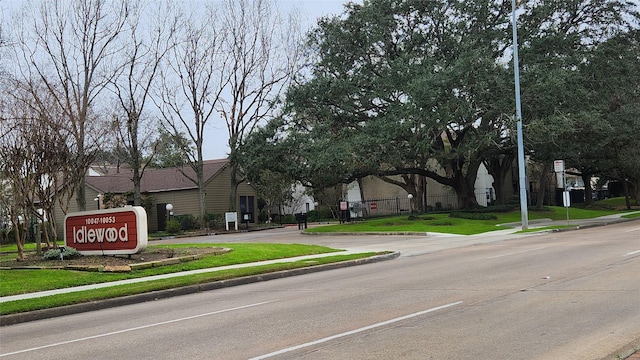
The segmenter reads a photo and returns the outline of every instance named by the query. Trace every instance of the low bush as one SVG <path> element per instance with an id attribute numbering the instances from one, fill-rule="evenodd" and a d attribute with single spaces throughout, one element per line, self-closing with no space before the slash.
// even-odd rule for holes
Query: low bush
<path id="1" fill-rule="evenodd" d="M 258 214 L 258 222 L 260 223 L 264 223 L 268 222 L 269 218 L 269 215 L 267 210 L 266 209 L 262 209 Z"/>
<path id="2" fill-rule="evenodd" d="M 328 207 L 318 207 L 314 210 L 312 210 L 307 213 L 307 218 L 309 222 L 314 222 L 324 220 L 328 220 L 333 219 L 333 215 L 330 208 Z"/>
<path id="3" fill-rule="evenodd" d="M 225 215 L 221 213 L 208 213 L 205 215 L 206 225 L 209 229 L 221 229 L 225 228 Z"/>
<path id="4" fill-rule="evenodd" d="M 179 222 L 181 230 L 191 230 L 198 229 L 200 226 L 196 217 L 191 214 L 184 214 L 182 215 L 178 215 L 174 216 L 174 219 Z"/>
<path id="5" fill-rule="evenodd" d="M 166 232 L 170 234 L 176 234 L 180 232 L 181 230 L 181 225 L 179 221 L 174 219 L 171 220 L 166 223 Z"/>
<path id="6" fill-rule="evenodd" d="M 44 253 L 43 258 L 47 260 L 54 260 L 71 259 L 80 257 L 81 255 L 77 250 L 71 247 L 60 247 L 58 248 L 50 249 Z"/>

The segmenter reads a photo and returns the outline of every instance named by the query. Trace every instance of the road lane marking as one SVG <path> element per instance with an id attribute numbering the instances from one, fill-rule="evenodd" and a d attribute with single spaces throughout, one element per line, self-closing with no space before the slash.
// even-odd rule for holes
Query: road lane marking
<path id="1" fill-rule="evenodd" d="M 640 226 L 639 228 L 634 228 L 627 230 L 623 231 L 623 233 L 626 233 L 640 230 Z"/>
<path id="2" fill-rule="evenodd" d="M 630 252 L 624 255 L 625 256 L 629 256 L 634 255 L 640 253 L 640 250 L 635 251 L 631 252 Z"/>
<path id="3" fill-rule="evenodd" d="M 0 357 L 4 357 L 53 347 L 84 341 L 120 334 L 159 326 L 194 319 L 218 314 L 249 308 L 266 304 L 273 302 L 274 301 L 266 301 L 257 303 L 220 310 L 171 320 L 135 327 L 92 336 L 75 339 L 31 348 L 8 353 L 0 354 Z"/>
<path id="4" fill-rule="evenodd" d="M 529 252 L 534 251 L 540 250 L 548 247 L 549 246 L 545 246 L 543 247 L 542 247 L 531 249 L 521 251 L 510 253 L 499 255 L 493 256 L 488 258 L 488 259 L 492 259 L 502 257 L 520 254 Z"/>
<path id="5" fill-rule="evenodd" d="M 249 359 L 250 360 L 260 360 L 279 355 L 311 346 L 316 345 L 340 338 L 376 328 L 394 323 L 426 314 L 461 304 L 463 301 L 456 302 L 432 308 L 411 314 L 381 322 L 360 328 L 327 337 L 295 346 L 283 349 Z"/>

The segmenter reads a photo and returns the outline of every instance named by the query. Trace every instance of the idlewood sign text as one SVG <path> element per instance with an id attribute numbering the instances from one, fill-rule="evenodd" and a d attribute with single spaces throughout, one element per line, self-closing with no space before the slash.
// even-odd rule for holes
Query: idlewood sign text
<path id="1" fill-rule="evenodd" d="M 122 208 L 90 211 L 67 214 L 65 218 L 65 245 L 74 248 L 84 255 L 100 255 L 135 254 L 145 249 L 148 241 L 146 211 L 141 207 L 126 207 Z"/>

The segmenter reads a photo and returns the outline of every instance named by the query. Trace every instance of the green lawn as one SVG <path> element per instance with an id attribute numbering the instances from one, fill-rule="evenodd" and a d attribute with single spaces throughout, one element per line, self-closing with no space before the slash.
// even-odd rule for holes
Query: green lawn
<path id="1" fill-rule="evenodd" d="M 597 205 L 614 208 L 621 208 L 626 207 L 626 202 L 625 197 L 614 197 L 616 198 L 612 198 L 600 200 L 594 203 Z M 632 198 L 631 202 L 634 203 L 634 201 Z"/>
<path id="2" fill-rule="evenodd" d="M 484 213 L 497 216 L 497 220 L 475 220 L 452 218 L 447 214 L 422 214 L 415 220 L 409 220 L 408 216 L 400 216 L 374 219 L 347 224 L 340 224 L 318 227 L 305 230 L 312 233 L 353 232 L 433 232 L 466 235 L 477 234 L 507 228 L 497 225 L 501 224 L 517 222 L 521 221 L 521 214 L 519 210 L 506 213 L 502 212 Z M 528 210 L 528 220 L 543 219 L 547 218 L 558 221 L 566 219 L 566 207 L 548 207 L 546 211 Z M 569 218 L 574 219 L 580 219 L 591 218 L 619 213 L 619 211 L 611 210 L 591 210 L 576 208 L 569 208 Z"/>
<path id="3" fill-rule="evenodd" d="M 107 299 L 168 289 L 194 285 L 247 276 L 308 267 L 312 266 L 365 258 L 375 255 L 375 253 L 361 253 L 348 255 L 336 255 L 319 258 L 312 261 L 306 260 L 287 263 L 281 263 L 206 273 L 145 282 L 63 294 L 49 296 L 42 298 L 29 299 L 6 302 L 0 304 L 0 315 L 4 315 L 50 308 Z M 57 274 L 54 279 L 62 275 Z"/>
<path id="4" fill-rule="evenodd" d="M 0 315 L 43 309 L 98 300 L 204 283 L 238 277 L 306 267 L 323 264 L 372 257 L 375 253 L 340 255 L 339 250 L 321 246 L 294 244 L 254 244 L 196 244 L 149 246 L 151 247 L 173 248 L 190 247 L 231 247 L 233 251 L 221 255 L 209 256 L 189 262 L 123 273 L 108 273 L 65 270 L 49 270 L 45 269 L 33 270 L 0 270 L 0 296 L 5 296 L 106 282 L 169 273 L 251 262 L 333 252 L 338 254 L 316 259 L 266 265 L 220 271 L 153 281 L 57 295 L 41 298 L 12 301 L 0 304 Z M 3 248 L 3 251 L 11 250 L 11 246 Z"/>
<path id="5" fill-rule="evenodd" d="M 65 270 L 0 270 L 0 296 L 4 296 L 99 283 L 127 279 L 170 273 L 259 261 L 340 251 L 326 247 L 312 245 L 290 244 L 266 244 L 255 243 L 251 244 L 200 244 L 149 246 L 149 248 L 160 247 L 171 247 L 175 248 L 186 247 L 225 247 L 230 248 L 234 250 L 223 255 L 213 256 L 208 256 L 198 260 L 177 264 L 132 271 L 128 273 L 111 273 Z"/>

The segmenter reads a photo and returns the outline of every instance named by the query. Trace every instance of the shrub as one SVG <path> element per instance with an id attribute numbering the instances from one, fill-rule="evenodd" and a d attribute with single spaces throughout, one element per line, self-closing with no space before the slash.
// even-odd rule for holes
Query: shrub
<path id="1" fill-rule="evenodd" d="M 261 209 L 258 215 L 258 222 L 262 223 L 266 223 L 269 219 L 269 217 L 268 213 L 266 209 Z"/>
<path id="2" fill-rule="evenodd" d="M 80 257 L 81 255 L 77 250 L 71 247 L 60 247 L 52 249 L 46 251 L 42 258 L 46 259 L 46 260 L 71 259 Z"/>
<path id="3" fill-rule="evenodd" d="M 225 228 L 225 215 L 221 213 L 206 213 L 205 218 L 206 226 L 210 229 L 220 229 Z"/>
<path id="4" fill-rule="evenodd" d="M 180 229 L 185 230 L 192 230 L 197 229 L 199 228 L 199 224 L 196 218 L 196 217 L 191 214 L 184 214 L 182 215 L 178 215 L 174 216 L 174 219 L 179 222 L 180 226 Z"/>
<path id="5" fill-rule="evenodd" d="M 294 215 L 292 214 L 287 214 L 282 217 L 282 223 L 287 224 L 297 224 L 297 221 Z"/>
<path id="6" fill-rule="evenodd" d="M 166 229 L 167 233 L 171 234 L 175 234 L 181 231 L 181 225 L 179 221 L 174 219 L 171 220 L 169 220 L 166 225 Z"/>
<path id="7" fill-rule="evenodd" d="M 328 207 L 318 207 L 314 210 L 312 210 L 307 213 L 307 218 L 309 222 L 315 222 L 323 220 L 328 220 L 333 219 L 333 215 L 330 208 Z"/>

